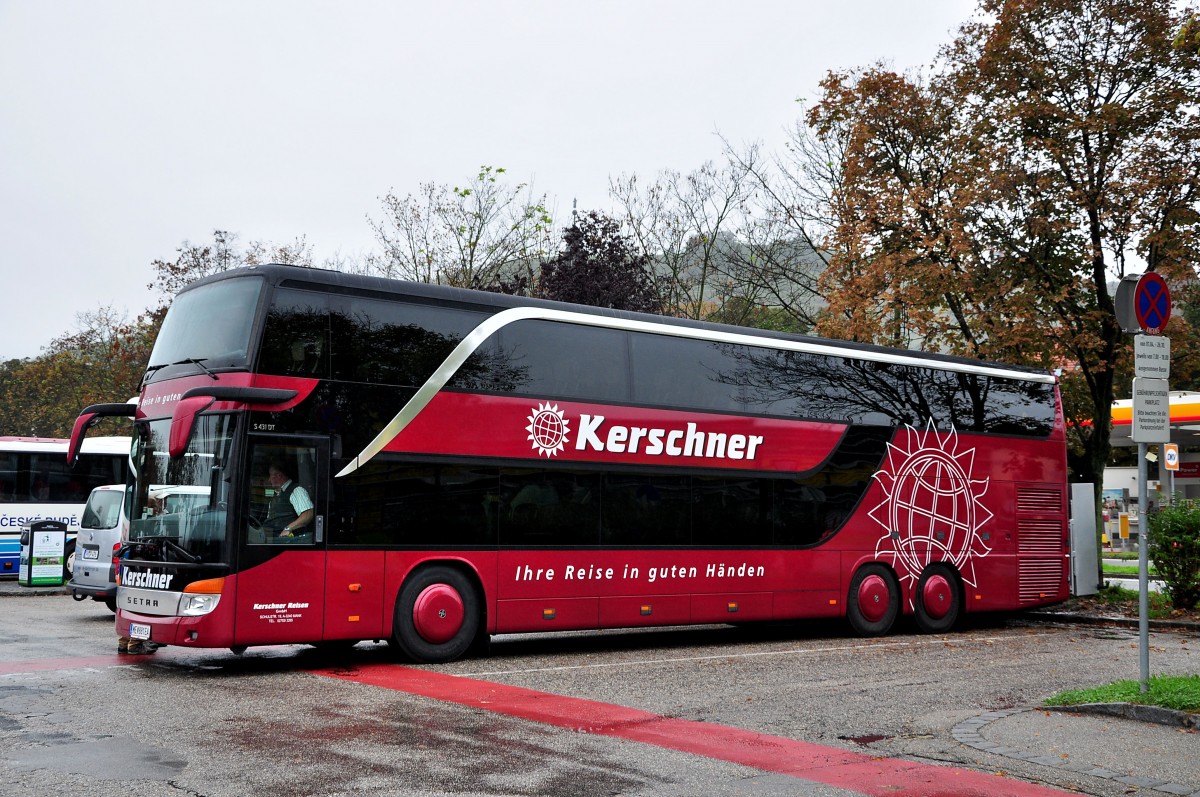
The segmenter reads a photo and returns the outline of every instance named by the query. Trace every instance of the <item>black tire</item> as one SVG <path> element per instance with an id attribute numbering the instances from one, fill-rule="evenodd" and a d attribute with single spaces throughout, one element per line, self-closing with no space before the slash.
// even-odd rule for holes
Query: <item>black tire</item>
<path id="1" fill-rule="evenodd" d="M 404 582 L 397 599 L 393 622 L 393 637 L 397 646 L 408 658 L 420 663 L 444 663 L 460 658 L 474 645 L 481 630 L 482 602 L 478 591 L 471 579 L 459 570 L 447 566 L 435 565 L 419 569 Z"/>
<path id="2" fill-rule="evenodd" d="M 943 633 L 952 630 L 958 623 L 961 616 L 962 598 L 962 588 L 957 574 L 950 568 L 942 564 L 933 564 L 926 568 L 917 584 L 915 599 L 915 621 L 921 631 L 927 633 Z"/>
<path id="3" fill-rule="evenodd" d="M 117 609 L 117 605 L 115 596 L 112 596 L 104 598 L 104 602 L 107 608 L 111 611 L 115 613 Z"/>
<path id="4" fill-rule="evenodd" d="M 63 569 L 64 583 L 69 583 L 73 578 L 73 574 L 75 555 L 75 542 L 72 540 L 67 542 L 64 551 L 64 567 Z"/>
<path id="5" fill-rule="evenodd" d="M 900 591 L 898 582 L 890 569 L 878 563 L 871 563 L 858 568 L 851 582 L 847 600 L 847 619 L 856 634 L 867 637 L 882 636 L 889 631 L 900 613 Z"/>

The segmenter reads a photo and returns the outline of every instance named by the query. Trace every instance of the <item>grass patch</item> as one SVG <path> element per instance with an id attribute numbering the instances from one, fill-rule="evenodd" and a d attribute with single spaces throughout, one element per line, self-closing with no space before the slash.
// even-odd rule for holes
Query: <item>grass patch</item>
<path id="1" fill-rule="evenodd" d="M 1126 680 L 1089 689 L 1062 692 L 1047 699 L 1043 705 L 1063 706 L 1093 703 L 1129 703 L 1154 706 L 1189 712 L 1200 712 L 1200 675 L 1186 676 L 1152 676 L 1149 680 L 1149 691 L 1143 694 L 1140 690 L 1140 683 L 1135 680 Z"/>
<path id="2" fill-rule="evenodd" d="M 1139 565 L 1118 565 L 1104 564 L 1103 569 L 1104 575 L 1121 576 L 1135 576 L 1139 575 Z M 1148 573 L 1150 577 L 1157 577 L 1157 572 L 1152 564 L 1148 569 Z"/>
<path id="3" fill-rule="evenodd" d="M 1138 617 L 1139 593 L 1136 589 L 1127 589 L 1121 586 L 1113 585 L 1106 585 L 1101 587 L 1098 593 L 1087 598 L 1090 600 L 1114 611 L 1134 617 Z M 1172 617 L 1172 606 L 1169 598 L 1165 593 L 1152 591 L 1148 594 L 1149 612 L 1149 619 L 1166 619 Z"/>

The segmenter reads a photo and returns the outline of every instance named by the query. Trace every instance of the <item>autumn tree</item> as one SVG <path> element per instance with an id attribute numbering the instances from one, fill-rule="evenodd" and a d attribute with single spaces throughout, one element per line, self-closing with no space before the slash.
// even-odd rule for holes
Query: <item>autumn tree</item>
<path id="1" fill-rule="evenodd" d="M 617 221 L 594 210 L 575 217 L 574 222 L 562 233 L 563 247 L 557 255 L 542 266 L 540 292 L 545 298 L 607 308 L 656 313 L 661 311 L 654 277 L 650 272 L 648 255 L 640 251 L 629 237 L 623 234 Z"/>
<path id="2" fill-rule="evenodd" d="M 535 197 L 527 183 L 509 184 L 504 168 L 483 166 L 471 182 L 462 187 L 431 183 L 422 184 L 416 193 L 401 197 L 390 191 L 383 199 L 384 218 L 369 221 L 383 252 L 367 260 L 364 271 L 382 276 L 484 290 L 523 274 L 530 283 L 552 245 L 553 221 L 547 209 L 545 196 Z"/>
<path id="3" fill-rule="evenodd" d="M 977 357 L 1066 369 L 1062 386 L 1074 438 L 1069 460 L 1076 477 L 1099 485 L 1110 450 L 1109 433 L 1118 366 L 1130 343 L 1116 324 L 1111 285 L 1140 259 L 1178 284 L 1193 280 L 1196 263 L 1197 101 L 1200 96 L 1200 62 L 1195 51 L 1173 46 L 1184 22 L 1168 0 L 982 0 L 978 18 L 964 26 L 928 78 L 897 75 L 881 67 L 830 75 L 808 119 L 818 133 L 845 141 L 841 184 L 831 198 L 837 223 L 827 242 L 831 257 L 822 290 L 831 303 L 819 327 L 829 335 L 956 352 Z"/>
<path id="4" fill-rule="evenodd" d="M 48 437 L 64 437 L 69 435 L 79 410 L 90 404 L 123 400 L 137 395 L 152 341 L 149 328 L 139 321 L 130 322 L 111 307 L 102 307 L 95 311 L 80 314 L 76 320 L 76 329 L 53 340 L 40 357 L 6 363 L 0 369 L 0 427 L 4 433 Z M 128 420 L 105 421 L 98 434 L 128 434 Z"/>

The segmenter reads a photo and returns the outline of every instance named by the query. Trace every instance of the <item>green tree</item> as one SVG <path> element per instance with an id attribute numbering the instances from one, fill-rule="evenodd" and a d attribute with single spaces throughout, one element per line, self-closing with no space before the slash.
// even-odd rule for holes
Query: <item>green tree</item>
<path id="1" fill-rule="evenodd" d="M 1200 602 L 1200 500 L 1180 500 L 1149 514 L 1148 554 L 1155 567 L 1174 608 L 1181 609 L 1194 609 Z"/>

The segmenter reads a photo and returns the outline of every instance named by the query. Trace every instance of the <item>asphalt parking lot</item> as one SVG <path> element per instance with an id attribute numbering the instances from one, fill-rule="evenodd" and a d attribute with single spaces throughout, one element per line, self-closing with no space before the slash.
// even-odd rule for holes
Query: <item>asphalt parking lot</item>
<path id="1" fill-rule="evenodd" d="M 930 636 L 905 631 L 882 639 L 858 639 L 831 623 L 760 628 L 714 627 L 495 638 L 488 656 L 429 668 L 399 665 L 386 645 L 366 643 L 334 655 L 299 645 L 252 649 L 245 654 L 166 648 L 149 657 L 118 657 L 107 609 L 57 594 L 12 593 L 0 584 L 0 630 L 6 643 L 0 665 L 0 780 L 20 795 L 315 794 L 441 795 L 1042 794 L 1192 794 L 1200 792 L 1200 734 L 1189 728 L 1109 716 L 1067 714 L 1037 708 L 1053 692 L 1138 676 L 1136 631 L 1118 627 L 1048 624 L 1020 618 L 990 618 L 954 635 Z M 1197 673 L 1197 634 L 1175 631 L 1151 636 L 1152 672 Z"/>

